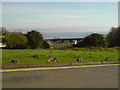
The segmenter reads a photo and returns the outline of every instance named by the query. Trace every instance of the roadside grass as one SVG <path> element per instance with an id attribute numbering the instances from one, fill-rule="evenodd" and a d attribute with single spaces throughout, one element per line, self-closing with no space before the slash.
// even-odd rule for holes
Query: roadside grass
<path id="1" fill-rule="evenodd" d="M 75 60 L 79 57 L 83 57 L 81 58 L 85 59 L 81 62 L 89 62 L 94 61 L 94 62 L 111 61 L 118 61 L 118 52 L 115 48 L 101 49 L 102 50 L 95 49 L 79 48 L 79 51 L 78 48 L 71 50 L 63 50 L 41 49 L 11 49 L 13 50 L 9 49 L 2 49 L 2 62 L 3 66 L 5 64 L 11 64 L 10 61 L 13 60 L 19 60 L 20 62 L 20 64 L 33 64 L 48 63 L 47 61 L 49 58 L 56 57 L 58 59 L 58 63 L 71 62 L 78 62 Z"/>

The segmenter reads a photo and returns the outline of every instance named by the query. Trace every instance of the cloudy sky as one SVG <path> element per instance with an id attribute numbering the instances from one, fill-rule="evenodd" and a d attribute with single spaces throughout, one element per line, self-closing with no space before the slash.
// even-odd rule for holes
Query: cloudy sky
<path id="1" fill-rule="evenodd" d="M 2 23 L 4 27 L 11 31 L 23 31 L 36 29 L 45 32 L 107 32 L 109 31 L 111 27 L 118 26 L 118 3 L 116 2 L 3 2 L 2 7 Z"/>

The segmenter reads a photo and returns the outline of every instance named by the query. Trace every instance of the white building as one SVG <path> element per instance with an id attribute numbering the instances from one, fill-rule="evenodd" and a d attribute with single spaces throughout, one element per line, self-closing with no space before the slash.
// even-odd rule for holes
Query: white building
<path id="1" fill-rule="evenodd" d="M 0 49 L 2 47 L 6 47 L 6 45 L 1 42 L 0 43 Z"/>
<path id="2" fill-rule="evenodd" d="M 73 40 L 75 45 L 77 45 L 77 40 Z"/>

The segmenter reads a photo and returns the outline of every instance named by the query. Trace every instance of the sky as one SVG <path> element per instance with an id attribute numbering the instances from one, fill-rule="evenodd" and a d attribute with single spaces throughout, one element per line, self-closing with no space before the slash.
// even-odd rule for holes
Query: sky
<path id="1" fill-rule="evenodd" d="M 2 26 L 3 26 L 10 31 L 21 31 L 38 30 L 44 32 L 107 32 L 112 28 L 110 27 L 114 27 L 118 26 L 118 3 L 116 2 L 3 2 L 2 5 Z"/>

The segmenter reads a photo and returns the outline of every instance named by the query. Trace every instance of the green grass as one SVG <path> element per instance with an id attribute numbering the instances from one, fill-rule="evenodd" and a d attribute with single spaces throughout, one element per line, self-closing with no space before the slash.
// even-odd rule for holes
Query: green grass
<path id="1" fill-rule="evenodd" d="M 104 61 L 106 57 L 107 58 L 109 57 L 108 61 L 117 61 L 118 59 L 118 51 L 116 49 L 104 50 L 88 50 L 86 49 L 82 50 L 82 49 L 77 51 L 73 50 L 59 50 L 43 49 L 19 49 L 13 50 L 7 49 L 3 49 L 2 52 L 2 64 L 10 64 L 10 60 L 15 59 L 15 60 L 19 60 L 21 64 L 32 64 L 47 63 L 47 60 L 52 57 L 56 57 L 58 59 L 58 63 L 67 62 L 76 62 L 76 58 L 81 57 L 83 57 L 83 62 L 94 61 Z"/>

